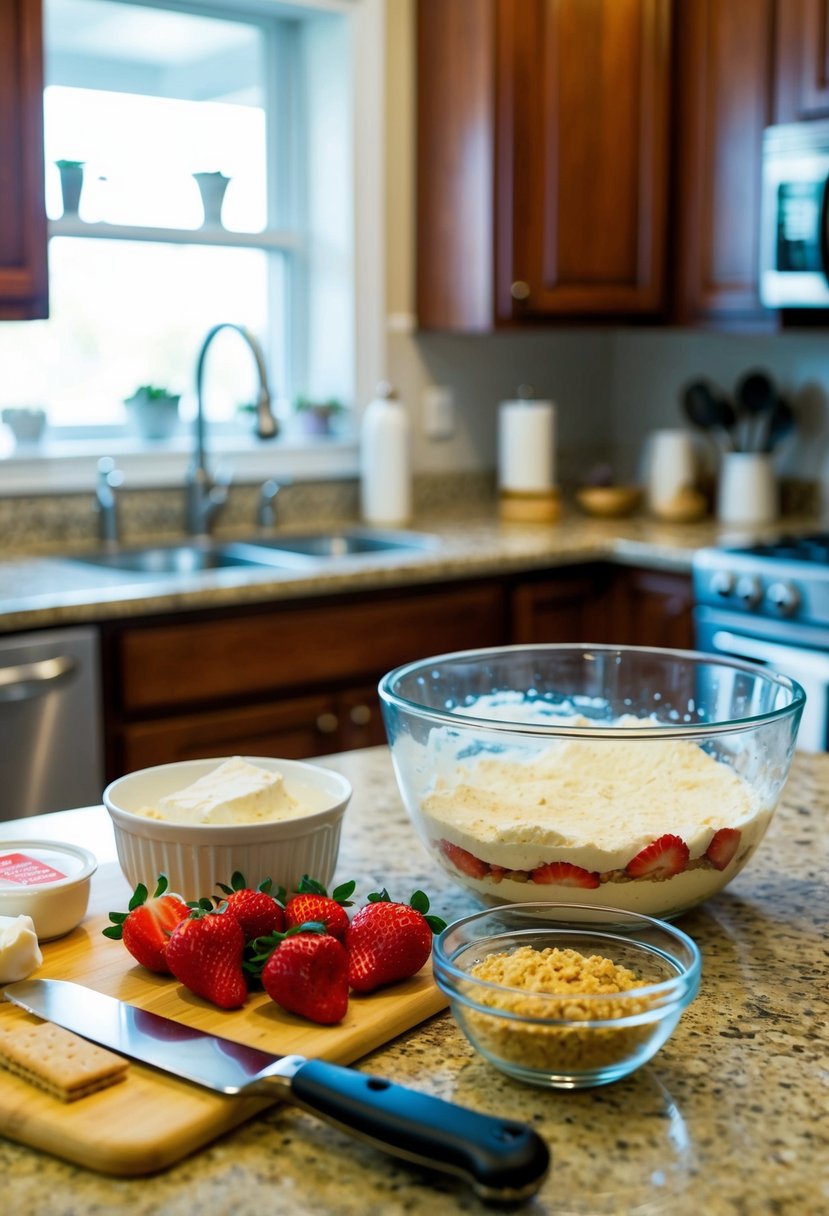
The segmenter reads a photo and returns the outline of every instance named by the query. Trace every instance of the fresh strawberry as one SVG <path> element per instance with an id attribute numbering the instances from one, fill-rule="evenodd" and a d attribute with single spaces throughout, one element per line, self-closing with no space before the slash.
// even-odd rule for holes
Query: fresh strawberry
<path id="1" fill-rule="evenodd" d="M 345 908 L 352 906 L 349 897 L 353 894 L 356 884 L 353 880 L 340 885 L 329 896 L 324 885 L 304 874 L 297 887 L 297 893 L 287 900 L 285 907 L 285 928 L 297 927 L 310 922 L 321 923 L 327 932 L 342 942 L 348 929 L 349 919 Z"/>
<path id="2" fill-rule="evenodd" d="M 549 884 L 586 889 L 592 889 L 600 887 L 600 874 L 568 862 L 549 862 L 531 871 L 530 880 L 535 883 L 542 884 Z"/>
<path id="3" fill-rule="evenodd" d="M 689 849 L 681 838 L 673 834 L 664 834 L 641 850 L 626 866 L 626 873 L 630 878 L 668 879 L 686 869 L 689 859 Z"/>
<path id="4" fill-rule="evenodd" d="M 202 908 L 197 908 L 176 926 L 167 944 L 166 959 L 171 973 L 193 993 L 225 1009 L 239 1008 L 246 1001 L 248 991 L 242 964 L 245 943 L 243 931 L 238 921 L 226 911 L 206 911 Z"/>
<path id="5" fill-rule="evenodd" d="M 148 890 L 142 883 L 137 886 L 129 902 L 127 913 L 108 913 L 111 923 L 102 931 L 104 936 L 116 940 L 122 940 L 129 953 L 142 965 L 152 971 L 163 974 L 170 974 L 166 953 L 170 935 L 177 924 L 189 915 L 190 909 L 176 894 L 167 893 L 168 881 L 166 875 L 160 874 L 154 894 L 148 900 Z"/>
<path id="6" fill-rule="evenodd" d="M 734 858 L 740 845 L 741 833 L 738 829 L 728 828 L 721 828 L 715 832 L 705 854 L 706 859 L 719 871 L 724 870 Z"/>
<path id="7" fill-rule="evenodd" d="M 348 980 L 352 989 L 359 992 L 367 992 L 409 977 L 419 970 L 430 956 L 432 932 L 440 932 L 446 925 L 440 918 L 427 915 L 430 902 L 423 892 L 415 891 L 409 904 L 393 902 L 385 890 L 369 895 L 369 903 L 354 915 L 346 937 L 346 945 L 349 957 Z"/>
<path id="8" fill-rule="evenodd" d="M 490 869 L 489 864 L 474 855 L 460 846 L 445 839 L 441 839 L 438 843 L 438 849 L 449 862 L 459 871 L 469 877 L 480 879 L 486 877 Z"/>
<path id="9" fill-rule="evenodd" d="M 334 1024 L 342 1020 L 348 1009 L 348 955 L 343 943 L 324 931 L 321 925 L 316 927 L 293 928 L 286 931 L 268 958 L 261 972 L 262 985 L 270 997 L 285 1010 L 324 1025 Z"/>
<path id="10" fill-rule="evenodd" d="M 275 897 L 271 895 L 272 880 L 267 878 L 255 889 L 248 887 L 242 874 L 237 871 L 232 875 L 230 888 L 222 883 L 218 885 L 223 894 L 214 898 L 218 904 L 225 903 L 228 911 L 240 923 L 246 943 L 282 930 L 285 926 L 285 915 L 282 907 Z"/>

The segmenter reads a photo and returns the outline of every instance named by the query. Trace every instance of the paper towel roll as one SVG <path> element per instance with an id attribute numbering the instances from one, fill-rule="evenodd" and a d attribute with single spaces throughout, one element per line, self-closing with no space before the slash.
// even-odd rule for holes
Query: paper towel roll
<path id="1" fill-rule="evenodd" d="M 522 400 L 502 402 L 499 409 L 498 440 L 498 483 L 501 490 L 509 492 L 532 493 L 546 493 L 555 486 L 555 404 L 551 401 Z"/>

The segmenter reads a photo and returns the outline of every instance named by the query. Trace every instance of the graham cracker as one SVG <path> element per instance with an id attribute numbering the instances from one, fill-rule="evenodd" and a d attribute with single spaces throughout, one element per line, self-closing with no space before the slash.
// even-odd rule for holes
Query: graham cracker
<path id="1" fill-rule="evenodd" d="M 53 1023 L 42 1022 L 34 1025 L 17 1024 L 14 1029 L 0 1033 L 0 1065 L 64 1102 L 74 1101 L 124 1080 L 129 1064 L 127 1060 Z"/>

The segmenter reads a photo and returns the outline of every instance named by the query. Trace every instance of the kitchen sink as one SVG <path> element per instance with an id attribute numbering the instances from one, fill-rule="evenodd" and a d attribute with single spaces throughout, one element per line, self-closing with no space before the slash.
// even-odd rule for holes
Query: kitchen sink
<path id="1" fill-rule="evenodd" d="M 279 562 L 267 553 L 255 554 L 249 545 L 219 544 L 193 542 L 176 545 L 115 550 L 74 556 L 70 560 L 76 563 L 101 567 L 113 570 L 152 575 L 171 575 L 186 574 L 238 567 L 276 566 Z"/>
<path id="2" fill-rule="evenodd" d="M 292 535 L 259 536 L 245 543 L 244 548 L 257 548 L 286 555 L 291 554 L 314 559 L 330 559 L 354 556 L 411 552 L 424 552 L 435 549 L 438 544 L 437 538 L 429 534 L 406 531 L 388 531 L 365 528 L 351 528 L 331 531 L 317 531 Z"/>
<path id="3" fill-rule="evenodd" d="M 116 571 L 154 576 L 181 575 L 232 568 L 304 568 L 338 558 L 427 551 L 437 546 L 437 539 L 429 535 L 409 532 L 384 532 L 367 529 L 350 529 L 281 536 L 259 536 L 241 541 L 222 542 L 195 540 L 178 544 L 116 549 L 74 556 L 68 559 L 76 564 L 92 565 Z"/>

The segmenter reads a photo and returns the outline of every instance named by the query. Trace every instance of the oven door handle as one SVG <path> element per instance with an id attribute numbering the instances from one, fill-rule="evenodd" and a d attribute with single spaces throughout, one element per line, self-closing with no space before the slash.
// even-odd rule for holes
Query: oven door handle
<path id="1" fill-rule="evenodd" d="M 717 630 L 712 637 L 713 649 L 718 652 L 729 653 L 737 657 L 764 662 L 779 668 L 799 681 L 814 684 L 816 680 L 829 682 L 829 658 L 815 650 L 802 650 L 772 643 L 723 630 Z"/>

